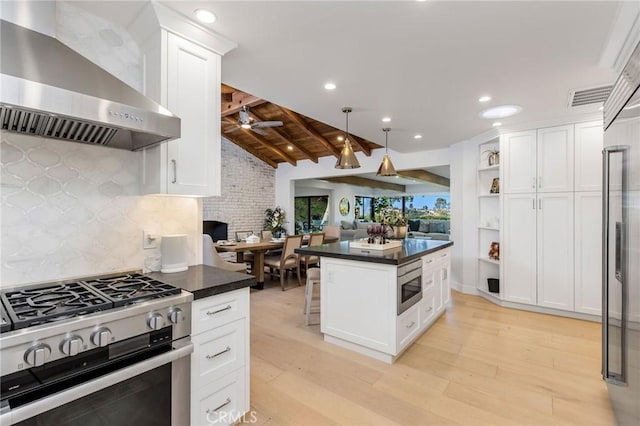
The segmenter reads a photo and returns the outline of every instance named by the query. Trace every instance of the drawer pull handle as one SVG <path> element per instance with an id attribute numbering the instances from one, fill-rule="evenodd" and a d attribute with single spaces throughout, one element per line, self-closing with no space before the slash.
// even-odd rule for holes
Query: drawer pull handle
<path id="1" fill-rule="evenodd" d="M 424 311 L 426 312 L 431 312 L 433 309 L 433 307 L 429 307 L 429 308 Z"/>
<path id="2" fill-rule="evenodd" d="M 426 260 L 425 263 L 432 263 L 433 261 L 433 259 L 428 259 L 430 260 Z"/>
<path id="3" fill-rule="evenodd" d="M 205 412 L 208 414 L 212 412 L 214 413 L 217 412 L 224 407 L 231 403 L 231 399 L 228 397 L 227 397 L 225 402 L 221 405 L 212 410 L 209 409 Z"/>
<path id="4" fill-rule="evenodd" d="M 415 325 L 415 321 L 412 321 L 411 324 L 407 325 L 406 327 L 407 329 L 411 328 Z"/>
<path id="5" fill-rule="evenodd" d="M 212 312 L 213 311 L 207 311 L 206 314 L 210 316 L 215 315 L 219 313 L 223 312 L 227 310 L 229 310 L 233 307 L 231 305 L 227 305 L 225 308 L 217 310 Z"/>
<path id="6" fill-rule="evenodd" d="M 213 355 L 206 355 L 206 358 L 210 360 L 215 358 L 225 353 L 230 351 L 232 349 L 228 346 L 227 345 L 226 349 L 222 350 L 222 351 L 217 353 Z"/>

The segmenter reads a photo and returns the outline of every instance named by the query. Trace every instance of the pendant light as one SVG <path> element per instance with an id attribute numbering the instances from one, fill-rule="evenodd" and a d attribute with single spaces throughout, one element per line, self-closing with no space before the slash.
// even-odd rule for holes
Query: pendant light
<path id="1" fill-rule="evenodd" d="M 381 129 L 385 132 L 385 154 L 382 161 L 380 166 L 377 172 L 377 176 L 398 176 L 395 169 L 388 154 L 388 132 L 392 129 L 388 128 Z"/>
<path id="2" fill-rule="evenodd" d="M 342 110 L 346 115 L 346 131 L 344 145 L 340 155 L 336 163 L 335 168 L 340 169 L 351 169 L 360 167 L 359 163 L 348 138 L 349 137 L 348 130 L 348 114 L 353 111 L 351 107 L 343 107 Z"/>

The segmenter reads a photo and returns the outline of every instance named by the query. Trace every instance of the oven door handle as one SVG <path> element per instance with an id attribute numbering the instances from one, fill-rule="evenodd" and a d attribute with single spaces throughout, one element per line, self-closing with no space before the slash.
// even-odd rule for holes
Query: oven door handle
<path id="1" fill-rule="evenodd" d="M 193 344 L 188 340 L 185 342 L 174 342 L 175 345 L 180 345 L 176 349 L 113 372 L 106 375 L 76 386 L 25 405 L 18 407 L 0 415 L 0 424 L 4 425 L 8 425 L 20 422 L 83 397 L 87 395 L 101 390 L 135 376 L 190 355 L 193 351 Z"/>

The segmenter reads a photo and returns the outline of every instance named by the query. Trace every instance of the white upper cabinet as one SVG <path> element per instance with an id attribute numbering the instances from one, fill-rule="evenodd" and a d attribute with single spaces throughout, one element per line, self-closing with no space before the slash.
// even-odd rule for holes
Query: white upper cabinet
<path id="1" fill-rule="evenodd" d="M 128 28 L 139 43 L 143 59 L 144 77 L 144 93 L 181 118 L 181 138 L 142 151 L 141 156 L 141 181 L 140 186 L 142 194 L 166 194 L 192 196 L 220 196 L 221 148 L 220 119 L 221 56 L 237 45 L 194 24 L 187 19 L 157 2 L 150 2 Z"/>
<path id="2" fill-rule="evenodd" d="M 537 165 L 536 187 L 538 192 L 562 192 L 573 191 L 574 149 L 574 142 L 573 125 L 568 125 L 539 129 L 537 132 L 537 155 L 536 159 Z"/>
<path id="3" fill-rule="evenodd" d="M 601 121 L 581 123 L 575 125 L 575 191 L 600 191 L 602 186 L 602 164 L 603 134 L 603 127 Z"/>
<path id="4" fill-rule="evenodd" d="M 502 151 L 504 174 L 504 178 L 501 184 L 504 193 L 557 192 L 573 191 L 574 148 L 573 125 L 568 125 L 502 135 Z"/>
<path id="5" fill-rule="evenodd" d="M 503 135 L 501 138 L 501 153 L 503 173 L 503 182 L 501 182 L 502 192 L 506 194 L 511 193 L 522 193 L 535 192 L 536 186 L 536 130 L 528 131 Z"/>

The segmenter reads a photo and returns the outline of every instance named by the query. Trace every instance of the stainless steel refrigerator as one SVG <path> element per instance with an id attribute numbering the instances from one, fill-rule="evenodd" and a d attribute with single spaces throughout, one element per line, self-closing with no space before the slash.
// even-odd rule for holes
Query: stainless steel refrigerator
<path id="1" fill-rule="evenodd" d="M 603 359 L 602 375 L 607 384 L 612 405 L 618 425 L 640 425 L 640 88 L 640 47 L 639 43 L 605 103 L 604 116 L 603 185 L 603 300 L 602 321 Z"/>

